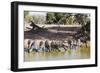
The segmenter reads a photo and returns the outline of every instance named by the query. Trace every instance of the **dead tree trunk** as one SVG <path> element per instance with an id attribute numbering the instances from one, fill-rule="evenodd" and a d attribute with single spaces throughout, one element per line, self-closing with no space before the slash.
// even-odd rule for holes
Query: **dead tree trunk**
<path id="1" fill-rule="evenodd" d="M 41 29 L 43 29 L 37 25 L 32 21 L 31 22 L 30 26 L 32 26 L 32 30 Z"/>

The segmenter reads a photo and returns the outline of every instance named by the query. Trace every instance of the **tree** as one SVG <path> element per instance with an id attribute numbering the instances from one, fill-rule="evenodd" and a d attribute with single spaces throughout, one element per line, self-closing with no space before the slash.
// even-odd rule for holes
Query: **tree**
<path id="1" fill-rule="evenodd" d="M 90 40 L 90 21 L 88 21 L 85 26 L 84 24 L 81 28 L 77 33 L 76 35 L 75 33 L 75 38 L 81 39 L 81 40 L 86 42 L 86 41 Z"/>
<path id="2" fill-rule="evenodd" d="M 77 22 L 82 25 L 85 25 L 89 20 L 88 16 L 89 18 L 89 14 L 75 14 L 75 22 Z"/>
<path id="3" fill-rule="evenodd" d="M 24 19 L 26 22 L 30 22 L 34 19 L 33 18 L 31 15 L 30 16 L 28 11 L 24 11 Z"/>
<path id="4" fill-rule="evenodd" d="M 46 20 L 48 21 L 45 23 L 50 24 L 54 23 L 55 19 L 56 21 L 55 14 L 54 12 L 48 12 L 47 15 Z"/>
<path id="5" fill-rule="evenodd" d="M 24 11 L 24 18 L 30 13 L 28 11 Z"/>
<path id="6" fill-rule="evenodd" d="M 65 20 L 64 18 L 65 22 L 64 24 L 66 25 L 67 23 L 69 25 L 70 23 L 70 25 L 74 24 L 75 17 L 74 16 L 72 13 L 67 13 L 65 16 Z"/>
<path id="7" fill-rule="evenodd" d="M 48 12 L 47 15 L 47 24 L 65 24 L 63 25 L 70 24 L 74 24 L 75 16 L 71 13 L 60 13 L 54 12 L 56 13 L 52 12 Z"/>

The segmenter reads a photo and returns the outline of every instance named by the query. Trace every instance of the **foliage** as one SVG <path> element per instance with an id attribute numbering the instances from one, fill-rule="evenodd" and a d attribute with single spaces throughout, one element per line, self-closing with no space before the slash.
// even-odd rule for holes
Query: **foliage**
<path id="1" fill-rule="evenodd" d="M 47 24 L 69 24 L 73 23 L 74 18 L 73 17 L 71 14 L 72 13 L 58 13 L 54 12 L 56 13 L 52 12 L 48 12 L 47 15 Z"/>
<path id="2" fill-rule="evenodd" d="M 24 11 L 24 18 L 30 13 L 28 11 Z"/>
<path id="3" fill-rule="evenodd" d="M 24 11 L 24 18 L 27 23 L 31 22 L 32 21 L 36 24 L 45 24 L 45 18 L 47 18 L 41 15 L 31 15 L 30 16 L 29 11 Z"/>
<path id="4" fill-rule="evenodd" d="M 50 24 L 54 23 L 55 19 L 56 21 L 55 14 L 52 12 L 48 12 L 47 15 L 46 19 L 48 24 Z"/>
<path id="5" fill-rule="evenodd" d="M 85 25 L 89 20 L 88 16 L 89 18 L 89 14 L 75 14 L 75 21 L 82 25 Z"/>
<path id="6" fill-rule="evenodd" d="M 76 38 L 80 38 L 81 40 L 85 42 L 89 40 L 90 40 L 90 21 L 89 21 L 85 24 L 87 25 L 83 25 L 80 30 L 79 30 L 75 36 Z"/>
<path id="7" fill-rule="evenodd" d="M 24 11 L 24 17 L 25 21 L 26 21 L 28 22 L 33 21 L 37 24 L 62 24 L 66 25 L 79 24 L 84 25 L 88 22 L 86 21 L 89 21 L 89 14 L 85 14 L 73 13 L 67 13 L 53 12 L 49 12 L 45 15 L 47 16 L 37 15 L 29 15 L 29 12 L 28 11 Z"/>
<path id="8" fill-rule="evenodd" d="M 47 18 L 41 15 L 36 15 L 38 16 L 34 15 L 32 16 L 33 18 L 33 20 L 35 24 L 45 24 L 45 20 Z"/>
<path id="9" fill-rule="evenodd" d="M 33 20 L 33 17 L 31 15 L 30 16 L 28 11 L 24 11 L 24 20 L 27 22 L 29 22 Z"/>
<path id="10" fill-rule="evenodd" d="M 33 20 L 33 17 L 29 15 L 28 14 L 25 18 L 26 21 L 29 22 Z"/>
<path id="11" fill-rule="evenodd" d="M 88 14 L 76 14 L 75 17 L 75 21 L 82 25 L 81 29 L 75 34 L 75 38 L 81 39 L 81 41 L 85 42 L 85 43 L 90 40 L 90 17 L 89 19 L 90 15 Z"/>

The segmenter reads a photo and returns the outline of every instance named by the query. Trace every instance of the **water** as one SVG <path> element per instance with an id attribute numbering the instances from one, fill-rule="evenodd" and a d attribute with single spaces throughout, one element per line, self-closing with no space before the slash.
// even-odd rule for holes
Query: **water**
<path id="1" fill-rule="evenodd" d="M 36 61 L 45 61 L 58 60 L 68 60 L 81 59 L 89 59 L 90 57 L 90 47 L 81 47 L 78 49 L 68 49 L 67 51 L 59 52 L 57 50 L 49 52 L 35 52 L 27 53 L 29 52 L 24 52 L 24 60 L 25 62 Z"/>

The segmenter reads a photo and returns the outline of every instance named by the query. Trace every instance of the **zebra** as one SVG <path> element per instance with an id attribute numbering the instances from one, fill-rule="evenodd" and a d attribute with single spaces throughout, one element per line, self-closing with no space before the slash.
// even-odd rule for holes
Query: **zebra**
<path id="1" fill-rule="evenodd" d="M 51 50 L 50 43 L 47 39 L 45 42 L 45 49 L 43 49 L 47 52 L 50 52 Z"/>
<path id="2" fill-rule="evenodd" d="M 29 43 L 29 47 L 28 51 L 29 53 L 33 51 L 38 52 L 38 50 L 37 45 L 35 39 L 34 41 L 32 40 L 28 41 L 31 43 Z"/>

